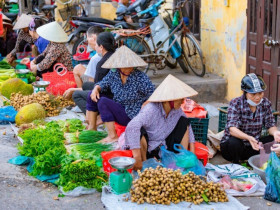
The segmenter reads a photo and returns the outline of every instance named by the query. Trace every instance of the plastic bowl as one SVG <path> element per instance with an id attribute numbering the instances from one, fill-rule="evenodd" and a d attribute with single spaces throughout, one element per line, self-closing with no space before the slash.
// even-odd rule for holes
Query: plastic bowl
<path id="1" fill-rule="evenodd" d="M 248 161 L 248 162 L 253 169 L 254 172 L 260 176 L 262 180 L 266 183 L 265 172 L 265 171 L 259 168 L 262 166 L 259 166 L 260 156 L 261 155 L 257 155 L 250 157 Z"/>

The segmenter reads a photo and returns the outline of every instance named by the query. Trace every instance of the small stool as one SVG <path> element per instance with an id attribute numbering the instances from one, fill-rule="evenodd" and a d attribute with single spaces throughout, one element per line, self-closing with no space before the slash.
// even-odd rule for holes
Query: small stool
<path id="1" fill-rule="evenodd" d="M 126 127 L 126 126 L 119 125 L 119 124 L 115 122 L 115 129 L 118 136 L 118 137 L 125 131 Z"/>
<path id="2" fill-rule="evenodd" d="M 205 166 L 207 164 L 208 160 L 208 154 L 209 150 L 208 150 L 207 146 L 204 145 L 204 144 L 197 142 L 195 142 L 195 155 L 196 155 L 198 159 L 203 160 L 203 165 Z"/>

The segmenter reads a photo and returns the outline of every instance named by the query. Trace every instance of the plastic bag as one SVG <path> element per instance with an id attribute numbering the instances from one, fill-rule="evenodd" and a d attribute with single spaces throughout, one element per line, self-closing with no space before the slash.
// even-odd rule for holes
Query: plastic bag
<path id="1" fill-rule="evenodd" d="M 73 197 L 77 197 L 83 195 L 92 194 L 96 192 L 97 192 L 96 189 L 85 188 L 85 187 L 80 186 L 78 187 L 77 187 L 71 191 L 65 192 L 63 191 L 62 187 L 59 187 L 59 189 L 62 193 L 63 194 L 67 196 Z"/>
<path id="2" fill-rule="evenodd" d="M 274 143 L 275 145 L 275 141 L 271 141 L 273 142 L 267 142 L 269 143 L 262 144 L 262 142 L 260 142 L 260 155 L 259 166 L 262 167 L 265 162 L 267 162 L 270 156 L 271 152 L 271 148 Z"/>
<path id="3" fill-rule="evenodd" d="M 162 163 L 166 168 L 170 168 L 175 170 L 179 169 L 181 170 L 183 174 L 185 174 L 191 171 L 198 175 L 205 175 L 205 168 L 204 168 L 202 163 L 197 159 L 196 155 L 189 151 L 185 149 L 179 149 L 179 147 L 183 148 L 183 146 L 179 144 L 174 144 L 174 150 L 180 153 L 175 154 L 174 152 L 169 151 L 163 146 L 161 147 L 161 151 Z"/>
<path id="4" fill-rule="evenodd" d="M 8 106 L 0 108 L 0 124 L 8 124 L 9 122 L 14 123 L 15 121 L 15 117 L 17 113 L 17 112 L 14 108 L 13 106 Z"/>
<path id="5" fill-rule="evenodd" d="M 265 171 L 266 173 L 266 177 L 267 185 L 265 189 L 264 199 L 274 202 L 280 203 L 280 160 L 277 156 L 275 152 L 272 152 L 268 161 L 268 163 L 267 167 Z"/>
<path id="6" fill-rule="evenodd" d="M 181 104 L 181 108 L 184 112 L 188 118 L 206 118 L 207 114 L 207 112 L 203 107 L 192 100 L 190 99 L 185 99 L 182 105 Z"/>

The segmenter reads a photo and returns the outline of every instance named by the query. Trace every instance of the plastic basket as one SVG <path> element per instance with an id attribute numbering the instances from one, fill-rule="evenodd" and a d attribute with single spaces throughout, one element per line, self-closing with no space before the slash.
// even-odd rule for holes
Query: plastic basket
<path id="1" fill-rule="evenodd" d="M 219 113 L 219 117 L 218 132 L 219 132 L 225 129 L 227 121 L 227 113 L 228 113 L 227 111 L 228 107 L 220 107 L 219 109 L 218 107 Z M 263 128 L 261 136 L 267 136 L 268 134 L 268 132 L 266 128 Z M 275 118 L 276 123 L 277 121 L 277 117 L 279 114 L 279 112 L 277 111 L 273 111 L 273 114 Z"/>
<path id="2" fill-rule="evenodd" d="M 193 131 L 195 138 L 196 141 L 199 142 L 204 143 L 202 144 L 206 145 L 207 139 L 208 130 L 209 122 L 209 118 L 208 113 L 206 117 L 207 118 L 188 118 L 190 121 Z"/>

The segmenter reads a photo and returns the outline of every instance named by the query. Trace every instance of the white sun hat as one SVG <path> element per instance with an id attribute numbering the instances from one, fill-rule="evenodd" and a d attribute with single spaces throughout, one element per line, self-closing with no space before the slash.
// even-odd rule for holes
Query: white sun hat
<path id="1" fill-rule="evenodd" d="M 38 28 L 37 28 L 36 32 L 37 32 L 39 36 L 47 40 L 52 42 L 63 43 L 68 41 L 68 37 L 66 33 L 64 31 L 62 27 L 55 21 L 50 23 L 49 23 L 42 26 Z"/>

